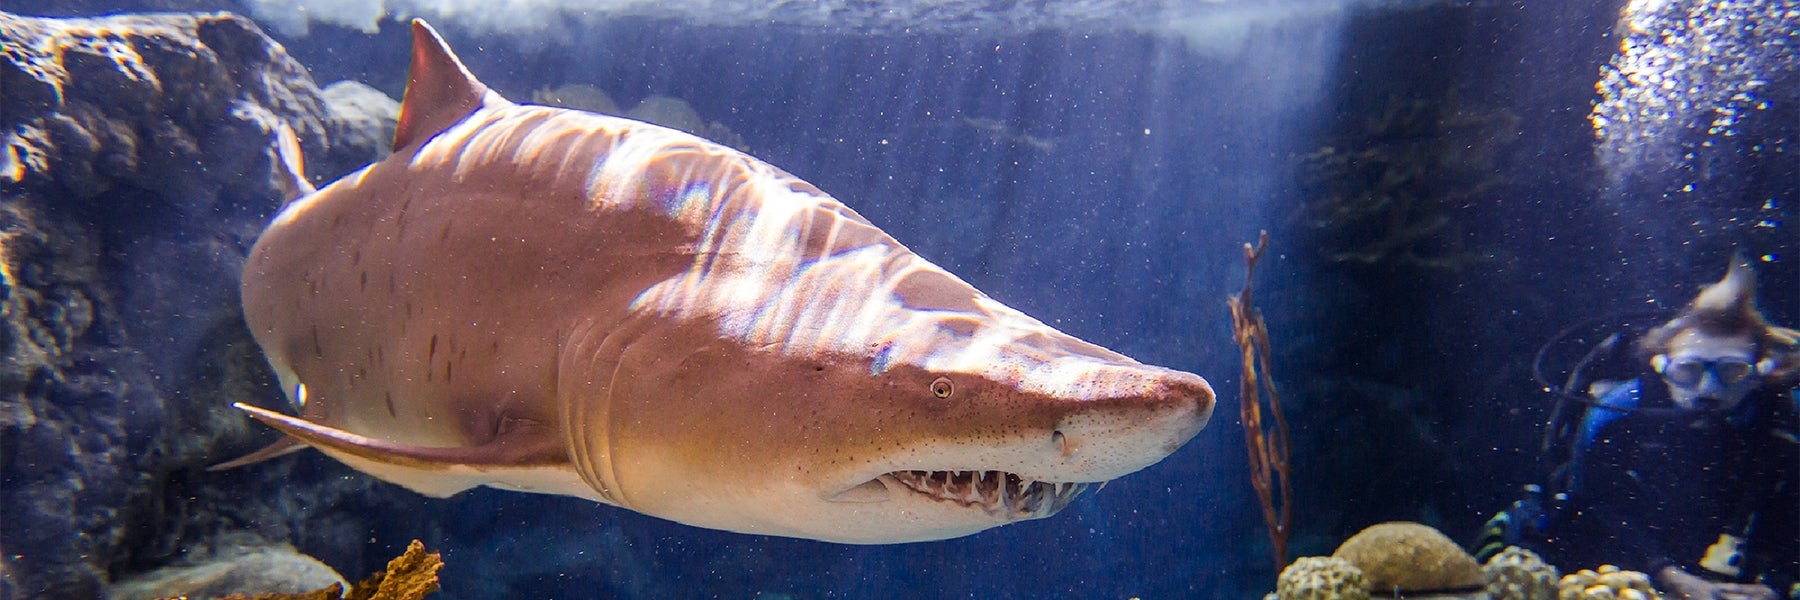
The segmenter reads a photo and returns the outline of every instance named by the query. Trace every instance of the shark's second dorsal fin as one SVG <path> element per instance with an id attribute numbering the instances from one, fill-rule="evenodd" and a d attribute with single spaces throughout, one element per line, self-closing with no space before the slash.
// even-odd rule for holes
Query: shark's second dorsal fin
<path id="1" fill-rule="evenodd" d="M 490 94 L 489 89 L 472 75 L 432 27 L 419 18 L 411 21 L 413 37 L 407 88 L 404 93 L 392 148 L 397 151 L 414 143 L 423 141 L 455 124 L 482 106 Z"/>
<path id="2" fill-rule="evenodd" d="M 274 149 L 274 166 L 279 172 L 276 182 L 283 195 L 283 205 L 289 204 L 302 197 L 315 193 L 316 189 L 305 177 L 302 154 L 297 137 L 291 127 L 284 123 L 276 129 L 276 145 Z"/>

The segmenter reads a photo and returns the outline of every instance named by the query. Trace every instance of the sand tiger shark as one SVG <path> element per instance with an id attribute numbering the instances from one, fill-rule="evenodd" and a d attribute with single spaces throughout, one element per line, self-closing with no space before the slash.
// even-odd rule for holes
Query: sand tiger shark
<path id="1" fill-rule="evenodd" d="M 235 465 L 310 446 L 372 476 L 439 498 L 477 486 L 574 496 L 706 528 L 864 544 L 944 539 L 1058 512 L 1085 488 L 1156 464 L 1197 434 L 1212 414 L 1215 394 L 1201 376 L 1142 363 L 1058 331 L 1001 303 L 914 253 L 849 208 L 806 182 L 746 154 L 669 128 L 574 110 L 511 103 L 478 81 L 428 24 L 414 20 L 410 70 L 391 156 L 314 191 L 295 175 L 294 196 L 262 233 L 246 260 L 241 287 L 244 316 L 299 416 L 238 404 L 249 415 L 288 434 L 282 442 Z"/>

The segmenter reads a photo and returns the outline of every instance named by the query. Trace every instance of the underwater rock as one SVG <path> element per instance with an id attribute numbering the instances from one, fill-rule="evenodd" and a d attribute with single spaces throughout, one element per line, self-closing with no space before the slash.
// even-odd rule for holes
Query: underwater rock
<path id="1" fill-rule="evenodd" d="M 586 84 L 567 84 L 559 87 L 539 89 L 533 92 L 531 103 L 549 105 L 611 115 L 622 115 L 622 109 L 608 93 L 598 87 Z"/>
<path id="2" fill-rule="evenodd" d="M 1534 552 L 1515 546 L 1508 546 L 1500 553 L 1491 558 L 1483 568 L 1489 579 L 1488 593 L 1495 600 L 1557 600 L 1559 575 L 1555 567 L 1546 563 Z"/>
<path id="3" fill-rule="evenodd" d="M 685 100 L 665 96 L 653 95 L 642 100 L 623 116 L 680 130 L 738 150 L 748 152 L 748 147 L 743 138 L 721 123 L 705 121 Z"/>
<path id="4" fill-rule="evenodd" d="M 385 157 L 390 153 L 399 113 L 399 102 L 372 87 L 355 81 L 341 81 L 328 86 L 321 92 L 327 108 L 326 124 L 333 146 L 344 148 L 312 163 L 309 173 L 315 170 L 332 174 L 348 172 Z"/>
<path id="5" fill-rule="evenodd" d="M 605 90 L 586 84 L 569 84 L 553 88 L 539 89 L 532 94 L 532 103 L 563 107 L 629 118 L 683 131 L 747 153 L 749 149 L 742 136 L 720 123 L 706 121 L 686 101 L 668 96 L 654 95 L 645 98 L 629 110 L 624 110 Z"/>
<path id="6" fill-rule="evenodd" d="M 195 566 L 167 567 L 109 586 L 107 597 L 112 600 L 150 600 L 175 597 L 208 598 L 237 593 L 260 594 L 296 594 L 333 586 L 347 587 L 347 582 L 332 568 L 287 546 L 249 549 L 242 554 Z"/>
<path id="7" fill-rule="evenodd" d="M 1369 600 L 1370 594 L 1364 573 L 1350 561 L 1334 557 L 1302 557 L 1297 559 L 1280 573 L 1275 597 L 1281 600 Z"/>
<path id="8" fill-rule="evenodd" d="M 1602 565 L 1596 570 L 1583 570 L 1562 577 L 1558 584 L 1558 600 L 1661 600 L 1662 595 L 1652 587 L 1648 576 L 1641 572 L 1622 570 L 1612 565 Z"/>
<path id="9" fill-rule="evenodd" d="M 110 600 L 213 598 L 228 600 L 419 600 L 441 589 L 438 574 L 443 565 L 439 553 L 426 553 L 421 541 L 414 539 L 404 553 L 388 562 L 386 568 L 349 587 L 335 571 L 311 558 L 288 549 L 263 549 L 217 564 L 167 569 L 113 588 L 109 596 Z"/>
<path id="10" fill-rule="evenodd" d="M 276 128 L 290 127 L 316 164 L 359 164 L 375 151 L 366 141 L 334 139 L 335 132 L 360 127 L 318 90 L 305 69 L 247 19 L 224 13 L 65 19 L 30 18 L 0 12 L 0 267 L 0 485 L 0 597 L 98 597 L 113 577 L 156 568 L 179 554 L 204 551 L 219 528 L 256 528 L 255 538 L 269 542 L 368 529 L 366 522 L 345 528 L 342 515 L 295 516 L 279 495 L 245 497 L 245 487 L 271 489 L 308 480 L 283 470 L 200 477 L 200 468 L 256 446 L 262 434 L 227 409 L 231 399 L 268 397 L 269 375 L 240 319 L 236 283 L 244 253 L 280 201 L 273 150 Z M 364 483 L 317 474 L 304 493 L 317 500 L 377 501 Z M 213 490 L 223 480 L 239 487 Z"/>
<path id="11" fill-rule="evenodd" d="M 1409 522 L 1389 522 L 1368 527 L 1345 541 L 1332 556 L 1350 561 L 1364 572 L 1371 590 L 1403 592 L 1409 597 L 1430 593 L 1451 592 L 1484 588 L 1486 581 L 1480 565 L 1454 542 L 1433 528 L 1422 524 Z"/>

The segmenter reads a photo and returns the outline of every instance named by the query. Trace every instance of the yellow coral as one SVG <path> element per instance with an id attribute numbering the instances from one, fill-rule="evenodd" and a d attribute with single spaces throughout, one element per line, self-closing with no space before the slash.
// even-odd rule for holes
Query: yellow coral
<path id="1" fill-rule="evenodd" d="M 1334 557 L 1301 557 L 1282 571 L 1278 580 L 1276 597 L 1280 600 L 1369 600 L 1370 594 L 1362 571 L 1349 561 Z"/>
<path id="2" fill-rule="evenodd" d="M 1596 570 L 1582 570 L 1562 577 L 1558 585 L 1558 600 L 1661 600 L 1663 596 L 1651 586 L 1649 577 L 1644 573 L 1620 569 L 1613 565 L 1602 565 Z"/>
<path id="3" fill-rule="evenodd" d="M 1489 579 L 1488 588 L 1489 596 L 1495 600 L 1558 600 L 1558 572 L 1554 567 L 1546 563 L 1535 553 L 1515 546 L 1509 546 L 1500 553 L 1491 558 L 1483 568 Z"/>

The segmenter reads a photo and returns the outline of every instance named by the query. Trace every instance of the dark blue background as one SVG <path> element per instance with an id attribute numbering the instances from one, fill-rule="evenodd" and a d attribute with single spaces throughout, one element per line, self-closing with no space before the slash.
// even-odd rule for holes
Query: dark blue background
<path id="1" fill-rule="evenodd" d="M 1683 230 L 1683 218 L 1740 214 L 1754 199 L 1716 196 L 1689 205 L 1599 193 L 1588 116 L 1601 67 L 1616 48 L 1613 2 L 1330 12 L 1262 24 L 1236 49 L 1195 51 L 1176 37 L 1112 31 L 866 35 L 780 28 L 694 28 L 629 20 L 544 45 L 446 29 L 449 40 L 481 79 L 515 100 L 562 83 L 603 87 L 626 105 L 652 93 L 677 97 L 744 136 L 754 154 L 821 186 L 915 249 L 996 297 L 1073 334 L 1148 361 L 1202 373 L 1221 394 L 1214 421 L 1192 444 L 1158 465 L 1114 483 L 1056 517 L 944 542 L 883 547 L 852 547 L 697 530 L 573 501 L 483 491 L 437 505 L 452 514 L 436 541 L 453 565 L 493 560 L 494 572 L 447 570 L 450 589 L 560 595 L 603 589 L 631 596 L 789 594 L 797 596 L 1166 597 L 1249 598 L 1271 588 L 1275 569 L 1246 470 L 1237 402 L 1237 357 L 1223 300 L 1243 282 L 1241 244 L 1271 229 L 1275 255 L 1259 272 L 1259 298 L 1275 334 L 1277 372 L 1295 426 L 1296 526 L 1293 555 L 1323 554 L 1359 528 L 1388 519 L 1425 520 L 1464 542 L 1517 488 L 1542 476 L 1534 454 L 1548 399 L 1529 380 L 1529 359 L 1538 346 L 1563 325 L 1648 306 L 1674 308 L 1720 274 L 1733 247 L 1777 256 L 1763 270 L 1764 307 L 1776 322 L 1796 323 L 1795 227 Z M 1498 187 L 1442 210 L 1457 222 L 1459 242 L 1479 259 L 1458 269 L 1343 264 L 1324 257 L 1320 232 L 1302 223 L 1304 156 L 1325 145 L 1369 142 L 1370 122 L 1407 100 L 1508 117 L 1503 127 L 1459 135 L 1504 136 L 1489 167 Z M 339 46 L 299 41 L 294 52 L 320 74 L 376 82 L 398 97 L 401 60 L 369 61 L 365 56 L 401 56 L 405 38 L 393 29 Z M 976 118 L 1053 144 L 1044 149 L 971 125 Z M 520 561 L 543 560 L 541 573 L 514 581 L 479 580 L 518 568 Z M 1477 142 L 1437 130 L 1416 143 L 1447 150 Z M 1771 186 L 1789 207 L 1795 196 L 1791 179 Z M 413 530 L 382 539 L 398 547 Z M 1791 155 L 1773 171 L 1794 173 Z"/>

